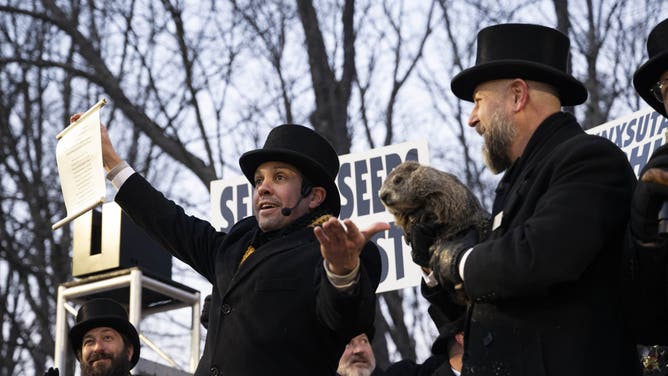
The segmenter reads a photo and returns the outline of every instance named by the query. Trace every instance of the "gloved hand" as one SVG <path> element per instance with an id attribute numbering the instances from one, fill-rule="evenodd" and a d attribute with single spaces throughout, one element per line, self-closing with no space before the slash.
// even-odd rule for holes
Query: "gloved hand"
<path id="1" fill-rule="evenodd" d="M 642 181 L 642 177 L 649 169 L 656 168 L 662 169 L 668 171 L 668 145 L 665 145 L 656 150 L 648 162 L 642 170 L 631 201 L 630 226 L 631 231 L 634 237 L 643 242 L 654 242 L 658 240 L 658 214 L 661 207 L 664 202 L 668 201 L 668 186 L 658 183 Z"/>
<path id="2" fill-rule="evenodd" d="M 56 368 L 50 367 L 44 374 L 44 376 L 59 376 L 59 372 L 58 368 Z"/>
<path id="3" fill-rule="evenodd" d="M 459 264 L 465 251 L 477 244 L 479 235 L 474 226 L 461 232 L 452 239 L 439 242 L 434 245 L 432 254 L 430 260 L 430 266 L 440 284 L 445 285 L 451 284 L 455 286 L 455 290 L 461 290 L 463 287 L 459 272 Z"/>
<path id="4" fill-rule="evenodd" d="M 429 266 L 431 255 L 430 247 L 434 244 L 438 234 L 443 225 L 436 223 L 426 223 L 422 224 L 416 224 L 412 227 L 408 241 L 411 246 L 411 256 L 413 260 L 417 265 L 428 268 Z"/>

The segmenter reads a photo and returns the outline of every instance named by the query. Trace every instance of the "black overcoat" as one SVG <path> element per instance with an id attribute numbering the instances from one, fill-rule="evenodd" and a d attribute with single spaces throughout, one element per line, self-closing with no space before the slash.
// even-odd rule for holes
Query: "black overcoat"
<path id="1" fill-rule="evenodd" d="M 263 244 L 239 267 L 242 255 L 259 229 L 254 217 L 245 218 L 233 226 L 228 233 L 218 232 L 207 222 L 185 214 L 182 208 L 166 198 L 138 174 L 133 174 L 121 187 L 115 199 L 129 216 L 174 255 L 192 267 L 213 284 L 208 333 L 205 348 L 195 375 L 334 375 L 342 352 L 350 339 L 372 326 L 375 310 L 375 292 L 380 276 L 380 258 L 378 250 L 373 243 L 368 243 L 362 252 L 359 283 L 352 294 L 338 293 L 325 276 L 319 243 L 310 228 L 299 229 Z"/>
<path id="2" fill-rule="evenodd" d="M 608 140 L 585 133 L 570 114 L 556 113 L 547 118 L 533 134 L 522 155 L 506 173 L 498 186 L 492 215 L 493 231 L 488 240 L 475 246 L 465 263 L 465 289 L 472 303 L 467 314 L 465 342 L 464 375 L 558 376 L 634 375 L 639 373 L 637 351 L 625 328 L 620 300 L 621 251 L 635 177 L 623 152 Z"/>

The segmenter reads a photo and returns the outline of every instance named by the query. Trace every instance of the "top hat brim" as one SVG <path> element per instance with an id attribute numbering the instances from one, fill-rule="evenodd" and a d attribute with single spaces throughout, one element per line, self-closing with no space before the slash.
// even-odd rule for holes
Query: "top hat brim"
<path id="1" fill-rule="evenodd" d="M 580 104 L 585 102 L 588 96 L 587 88 L 572 76 L 547 65 L 524 60 L 496 60 L 469 68 L 461 72 L 451 80 L 451 89 L 456 96 L 463 100 L 473 101 L 473 94 L 477 86 L 482 83 L 499 79 L 509 79 L 518 78 L 546 83 L 555 87 L 558 93 L 562 106 L 571 106 Z"/>
<path id="2" fill-rule="evenodd" d="M 72 327 L 69 333 L 69 337 L 70 343 L 75 354 L 78 357 L 79 350 L 81 350 L 84 335 L 91 329 L 99 327 L 108 327 L 112 328 L 128 337 L 133 347 L 133 355 L 130 362 L 132 367 L 134 367 L 138 361 L 140 356 L 140 343 L 138 333 L 132 324 L 127 320 L 116 317 L 97 317 L 82 322 Z"/>
<path id="3" fill-rule="evenodd" d="M 660 113 L 665 117 L 668 117 L 666 111 L 664 104 L 656 99 L 650 90 L 653 85 L 658 82 L 660 77 L 668 68 L 668 50 L 651 58 L 637 69 L 633 78 L 633 83 L 636 90 L 643 100 L 651 106 L 655 110 Z"/>
<path id="4" fill-rule="evenodd" d="M 464 318 L 463 316 L 455 320 L 444 324 L 439 327 L 439 335 L 433 343 L 432 346 L 432 353 L 438 355 L 448 355 L 448 345 L 455 336 L 457 334 L 464 331 Z"/>
<path id="5" fill-rule="evenodd" d="M 310 179 L 315 186 L 321 186 L 325 188 L 327 192 L 324 203 L 330 210 L 332 215 L 337 216 L 339 215 L 341 207 L 339 191 L 332 177 L 325 173 L 326 169 L 321 165 L 300 153 L 289 149 L 277 149 L 267 150 L 259 149 L 244 153 L 240 158 L 239 163 L 243 173 L 252 185 L 254 185 L 254 178 L 256 169 L 263 163 L 270 161 L 279 161 L 288 163 L 295 166 L 303 175 Z"/>

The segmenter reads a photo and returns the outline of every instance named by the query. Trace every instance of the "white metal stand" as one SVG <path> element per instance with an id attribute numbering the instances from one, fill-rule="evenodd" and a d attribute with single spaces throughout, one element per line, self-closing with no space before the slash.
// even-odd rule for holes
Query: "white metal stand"
<path id="1" fill-rule="evenodd" d="M 150 340 L 144 337 L 140 329 L 140 322 L 142 318 L 155 313 L 186 307 L 191 307 L 192 312 L 190 344 L 191 349 L 189 363 L 189 372 L 194 373 L 200 357 L 200 292 L 173 281 L 165 281 L 149 276 L 136 267 L 96 275 L 79 280 L 61 284 L 58 288 L 54 366 L 62 369 L 66 362 L 69 349 L 67 331 L 67 311 L 76 316 L 76 311 L 68 302 L 83 302 L 92 295 L 125 288 L 129 288 L 128 302 L 119 302 L 128 305 L 129 320 L 135 327 L 140 335 L 141 341 L 148 346 L 154 347 Z M 149 307 L 146 303 L 146 298 L 142 298 L 143 292 L 152 294 L 154 299 L 164 297 L 163 304 L 156 304 Z M 159 350 L 155 351 L 173 365 L 173 361 L 166 354 Z"/>

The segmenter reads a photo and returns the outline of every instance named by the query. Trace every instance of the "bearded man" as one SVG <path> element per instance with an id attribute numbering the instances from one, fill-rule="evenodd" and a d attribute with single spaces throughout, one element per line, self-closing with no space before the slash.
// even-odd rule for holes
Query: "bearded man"
<path id="1" fill-rule="evenodd" d="M 125 376 L 130 375 L 130 370 L 138 363 L 140 352 L 140 345 L 138 333 L 133 325 L 129 322 L 127 312 L 120 304 L 113 300 L 100 298 L 90 300 L 81 306 L 76 317 L 76 323 L 69 332 L 69 341 L 73 351 L 80 364 L 80 376 Z M 58 369 L 50 368 L 44 376 L 59 376 Z"/>
<path id="2" fill-rule="evenodd" d="M 479 31 L 476 65 L 461 72 L 450 83 L 455 96 L 474 104 L 468 123 L 484 138 L 483 158 L 492 173 L 505 172 L 497 188 L 492 211 L 492 232 L 488 239 L 479 239 L 474 229 L 464 232 L 442 247 L 432 247 L 428 233 L 414 230 L 412 244 L 421 244 L 417 259 L 426 259 L 440 286 L 446 289 L 463 288 L 471 302 L 465 324 L 463 375 L 640 375 L 637 352 L 625 326 L 620 294 L 623 239 L 635 180 L 634 174 L 623 152 L 607 139 L 585 133 L 574 117 L 560 108 L 582 104 L 587 98 L 587 88 L 567 72 L 570 41 L 567 36 L 552 28 L 527 24 L 500 24 Z"/>
<path id="3" fill-rule="evenodd" d="M 368 336 L 364 332 L 350 340 L 345 349 L 339 361 L 337 372 L 337 376 L 367 376 L 374 375 L 374 371 L 376 368 L 375 356 Z"/>

